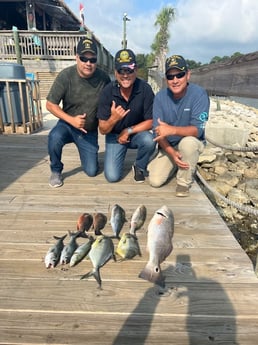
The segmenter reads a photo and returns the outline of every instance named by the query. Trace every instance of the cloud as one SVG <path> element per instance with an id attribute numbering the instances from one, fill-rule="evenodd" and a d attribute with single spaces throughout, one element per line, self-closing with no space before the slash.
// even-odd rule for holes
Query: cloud
<path id="1" fill-rule="evenodd" d="M 231 56 L 236 52 L 247 53 L 256 51 L 258 46 L 258 0 L 184 0 L 164 1 L 134 0 L 124 3 L 119 0 L 95 0 L 85 3 L 85 23 L 94 33 L 105 47 L 113 54 L 120 49 L 123 36 L 123 16 L 126 12 L 131 20 L 126 22 L 127 45 L 137 53 L 149 54 L 151 50 L 150 46 L 153 42 L 158 29 L 154 25 L 156 17 L 164 6 L 173 6 L 176 10 L 176 20 L 170 26 L 169 54 L 176 53 L 184 55 L 188 59 L 203 62 L 209 62 L 215 56 Z M 75 14 L 79 13 L 79 1 L 75 0 L 65 1 Z"/>

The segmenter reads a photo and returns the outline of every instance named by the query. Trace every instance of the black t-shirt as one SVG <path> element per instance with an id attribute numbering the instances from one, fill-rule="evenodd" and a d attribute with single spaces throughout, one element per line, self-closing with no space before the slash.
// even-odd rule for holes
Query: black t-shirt
<path id="1" fill-rule="evenodd" d="M 152 108 L 153 104 L 154 94 L 151 87 L 148 83 L 143 80 L 136 78 L 131 95 L 128 102 L 122 97 L 120 90 L 119 84 L 115 81 L 108 84 L 101 92 L 99 99 L 99 104 L 97 114 L 98 119 L 107 120 L 111 115 L 111 109 L 112 101 L 115 101 L 116 106 L 121 105 L 125 110 L 130 109 L 130 111 L 125 117 L 115 124 L 112 130 L 112 133 L 116 133 L 118 134 L 124 129 L 137 124 L 153 117 Z"/>
<path id="2" fill-rule="evenodd" d="M 86 113 L 86 124 L 85 129 L 89 131 L 97 130 L 98 125 L 98 121 L 96 117 L 100 91 L 110 82 L 109 76 L 103 71 L 98 68 L 96 70 L 92 77 L 88 78 L 84 78 L 80 77 L 77 71 L 77 66 L 73 65 L 61 71 L 56 78 L 51 88 L 47 97 L 47 100 L 55 104 L 60 104 L 61 100 L 63 110 L 70 115 L 74 116 Z"/>

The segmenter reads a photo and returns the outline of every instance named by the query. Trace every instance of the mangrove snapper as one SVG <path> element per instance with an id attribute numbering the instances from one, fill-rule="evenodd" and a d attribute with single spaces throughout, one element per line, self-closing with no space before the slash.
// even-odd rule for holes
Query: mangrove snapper
<path id="1" fill-rule="evenodd" d="M 145 206 L 143 205 L 139 205 L 133 214 L 130 223 L 130 228 L 129 232 L 134 235 L 135 235 L 136 231 L 140 229 L 143 225 L 146 219 L 147 214 L 147 210 Z"/>
<path id="2" fill-rule="evenodd" d="M 113 232 L 116 238 L 120 239 L 119 235 L 124 224 L 127 221 L 126 218 L 125 212 L 123 208 L 117 204 L 115 204 L 112 208 L 111 212 L 111 216 L 110 221 Z"/>

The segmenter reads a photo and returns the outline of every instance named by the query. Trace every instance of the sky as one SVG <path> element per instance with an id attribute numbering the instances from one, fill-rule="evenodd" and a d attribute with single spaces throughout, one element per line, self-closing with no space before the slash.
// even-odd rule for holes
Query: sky
<path id="1" fill-rule="evenodd" d="M 174 54 L 182 55 L 187 59 L 205 64 L 210 62 L 213 57 L 232 56 L 236 51 L 245 54 L 258 51 L 258 0 L 172 0 L 168 1 L 148 0 L 131 0 L 127 1 L 115 0 L 65 0 L 65 2 L 75 15 L 79 17 L 79 10 L 80 2 L 84 7 L 85 25 L 90 29 L 108 51 L 113 55 L 122 47 L 124 28 L 123 15 L 127 13 L 126 29 L 127 47 L 131 49 L 137 54 L 150 54 L 151 46 L 159 29 L 154 24 L 159 13 L 164 7 L 169 6 L 175 8 L 176 18 L 169 26 L 170 35 L 168 56 Z"/>

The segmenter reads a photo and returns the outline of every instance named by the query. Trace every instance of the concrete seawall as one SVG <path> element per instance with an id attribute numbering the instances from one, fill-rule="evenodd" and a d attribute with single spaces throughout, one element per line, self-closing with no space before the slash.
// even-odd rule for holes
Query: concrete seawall
<path id="1" fill-rule="evenodd" d="M 253 53 L 247 54 L 227 61 L 223 63 L 212 64 L 192 70 L 191 81 L 202 86 L 208 91 L 210 95 L 229 96 L 234 96 L 256 98 L 258 97 L 258 51 Z"/>

